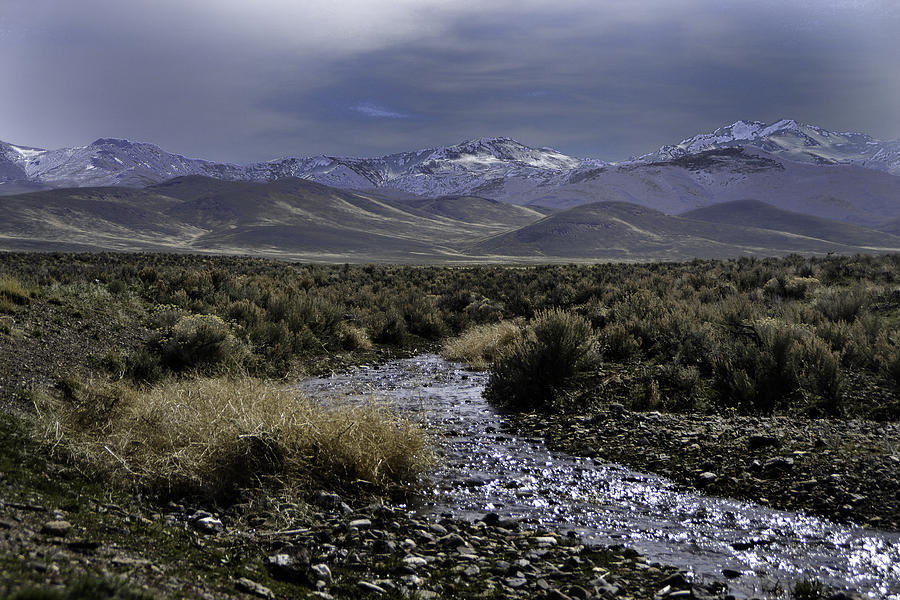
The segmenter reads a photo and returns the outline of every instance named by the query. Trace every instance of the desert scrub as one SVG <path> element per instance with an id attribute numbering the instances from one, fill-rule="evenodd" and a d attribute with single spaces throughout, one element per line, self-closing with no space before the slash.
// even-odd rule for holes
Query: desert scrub
<path id="1" fill-rule="evenodd" d="M 817 416 L 823 413 L 834 416 L 842 412 L 841 400 L 843 381 L 839 357 L 828 344 L 806 327 L 769 318 L 747 325 L 743 333 L 724 343 L 713 360 L 713 377 L 723 406 L 744 413 L 770 414 L 783 411 L 804 412 Z"/>
<path id="2" fill-rule="evenodd" d="M 247 358 L 248 352 L 247 348 L 237 340 L 228 324 L 215 315 L 188 315 L 180 318 L 166 335 L 157 342 L 162 363 L 174 371 L 193 369 L 208 373 L 223 370 L 233 370 L 239 368 Z"/>
<path id="3" fill-rule="evenodd" d="M 365 330 L 356 326 L 346 324 L 342 324 L 341 328 L 340 339 L 342 349 L 349 351 L 358 350 L 365 351 L 369 351 L 373 349 L 373 345 L 371 340 Z"/>
<path id="4" fill-rule="evenodd" d="M 197 496 L 218 501 L 228 501 L 245 489 L 278 489 L 288 485 L 298 488 L 316 479 L 335 485 L 360 479 L 382 486 L 413 480 L 429 459 L 422 430 L 414 423 L 383 405 L 324 407 L 294 392 L 258 379 L 170 379 L 140 391 L 120 381 L 84 383 L 76 400 L 43 398 L 39 405 L 40 437 L 58 451 L 126 484 L 167 496 Z"/>
<path id="5" fill-rule="evenodd" d="M 486 369 L 505 352 L 515 345 L 521 338 L 521 331 L 518 325 L 509 321 L 504 321 L 499 323 L 479 325 L 469 328 L 460 335 L 445 342 L 441 350 L 441 355 L 448 360 L 464 362 L 472 369 L 481 370 Z"/>
<path id="6" fill-rule="evenodd" d="M 540 312 L 529 324 L 523 337 L 493 363 L 485 393 L 489 400 L 503 407 L 515 410 L 565 410 L 584 377 L 596 371 L 600 363 L 596 338 L 589 322 L 583 316 L 555 309 Z"/>

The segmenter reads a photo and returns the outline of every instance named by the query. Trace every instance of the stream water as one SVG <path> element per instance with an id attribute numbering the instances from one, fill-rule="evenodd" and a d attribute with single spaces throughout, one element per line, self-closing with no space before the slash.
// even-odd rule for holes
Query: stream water
<path id="1" fill-rule="evenodd" d="M 787 590 L 797 580 L 814 577 L 838 588 L 856 591 L 874 598 L 900 599 L 900 534 L 842 525 L 799 513 L 774 510 L 750 503 L 686 492 L 662 477 L 549 450 L 540 439 L 520 436 L 508 431 L 504 419 L 481 396 L 487 375 L 468 371 L 431 354 L 397 361 L 374 367 L 359 367 L 346 374 L 307 380 L 299 385 L 310 395 L 324 400 L 335 398 L 350 402 L 387 401 L 424 423 L 435 435 L 440 466 L 430 474 L 427 489 L 415 510 L 424 514 L 446 514 L 473 519 L 492 511 L 504 518 L 515 518 L 528 525 L 579 533 L 585 541 L 604 544 L 620 543 L 637 549 L 651 561 L 677 565 L 703 580 L 723 580 L 723 569 L 730 569 L 729 591 L 738 597 L 763 595 L 776 584 Z"/>

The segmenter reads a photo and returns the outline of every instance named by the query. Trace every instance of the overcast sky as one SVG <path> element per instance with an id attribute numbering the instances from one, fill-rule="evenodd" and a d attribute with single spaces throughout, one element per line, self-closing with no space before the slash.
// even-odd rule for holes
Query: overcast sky
<path id="1" fill-rule="evenodd" d="M 551 146 L 570 155 L 618 161 L 743 118 L 771 122 L 786 117 L 840 131 L 861 131 L 881 139 L 900 139 L 900 1 L 891 0 L 328 0 L 0 0 L 0 140 L 47 148 L 87 144 L 101 136 L 152 142 L 172 152 L 223 161 L 248 162 L 292 155 L 324 154 L 371 156 L 452 143 L 480 136 L 509 136 L 534 147 Z"/>

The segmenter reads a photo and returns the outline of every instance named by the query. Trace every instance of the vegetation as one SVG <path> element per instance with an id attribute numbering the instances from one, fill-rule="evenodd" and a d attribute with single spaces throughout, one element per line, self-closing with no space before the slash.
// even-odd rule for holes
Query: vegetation
<path id="1" fill-rule="evenodd" d="M 243 373 L 259 377 L 281 377 L 302 371 L 322 358 L 349 351 L 363 354 L 376 347 L 421 348 L 443 341 L 445 354 L 480 367 L 499 365 L 490 391 L 498 401 L 537 408 L 565 397 L 583 402 L 620 402 L 637 409 L 765 414 L 845 415 L 895 420 L 900 414 L 900 403 L 894 390 L 900 374 L 900 256 L 801 257 L 674 263 L 534 266 L 530 267 L 425 267 L 293 264 L 247 258 L 162 255 L 96 255 L 7 254 L 0 257 L 4 299 L 65 303 L 72 293 L 77 310 L 99 302 L 133 308 L 138 322 L 150 331 L 139 345 L 119 350 L 129 376 L 136 382 L 154 382 L 168 375 Z M 542 364 L 541 354 L 556 361 L 545 382 L 525 381 L 519 391 L 511 370 L 517 362 Z M 556 310 L 568 313 L 572 332 L 585 346 L 550 326 L 546 316 Z M 615 371 L 620 385 L 607 383 L 608 372 Z M 530 321 L 520 341 L 517 323 Z M 576 316 L 590 324 L 591 333 L 573 320 Z M 519 358 L 503 358 L 503 347 Z"/>
<path id="2" fill-rule="evenodd" d="M 442 356 L 449 360 L 467 363 L 473 369 L 482 370 L 486 369 L 505 352 L 521 340 L 521 331 L 518 325 L 508 320 L 497 323 L 478 325 L 469 328 L 459 336 L 446 341 L 441 349 Z"/>
<path id="3" fill-rule="evenodd" d="M 494 362 L 484 396 L 501 406 L 521 410 L 537 409 L 542 410 L 565 408 L 571 401 L 571 393 L 576 390 L 584 377 L 596 370 L 599 360 L 594 333 L 589 322 L 582 316 L 555 309 L 540 312 L 529 324 L 524 335 Z"/>
<path id="4" fill-rule="evenodd" d="M 301 489 L 312 481 L 336 476 L 346 480 L 362 479 L 383 486 L 413 478 L 428 461 L 422 432 L 416 425 L 378 405 L 326 408 L 283 387 L 253 379 L 170 379 L 152 387 L 137 390 L 124 382 L 97 382 L 79 386 L 69 385 L 63 399 L 42 398 L 38 403 L 39 419 L 46 440 L 81 462 L 125 482 L 171 497 L 199 496 L 221 500 L 234 497 L 246 488 L 280 489 L 287 485 Z"/>

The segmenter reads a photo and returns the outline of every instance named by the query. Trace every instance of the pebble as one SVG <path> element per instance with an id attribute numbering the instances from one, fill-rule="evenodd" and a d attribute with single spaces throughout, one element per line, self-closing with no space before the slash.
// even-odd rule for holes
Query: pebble
<path id="1" fill-rule="evenodd" d="M 222 521 L 212 516 L 206 516 L 195 521 L 194 524 L 195 528 L 204 533 L 213 534 L 224 531 L 225 527 Z"/>
<path id="2" fill-rule="evenodd" d="M 70 532 L 72 528 L 72 524 L 64 520 L 55 520 L 44 523 L 41 532 L 46 535 L 57 536 L 61 537 L 64 536 Z"/>
<path id="3" fill-rule="evenodd" d="M 268 600 L 274 600 L 275 596 L 273 592 L 268 588 L 250 579 L 242 577 L 237 579 L 235 582 L 235 587 L 240 591 Z"/>
<path id="4" fill-rule="evenodd" d="M 355 528 L 358 529 L 366 529 L 372 526 L 372 522 L 370 519 L 364 518 L 359 518 L 361 519 L 356 519 L 349 522 L 348 527 L 351 529 Z"/>
<path id="5" fill-rule="evenodd" d="M 333 578 L 330 568 L 324 563 L 322 563 L 311 566 L 310 569 L 314 576 L 319 580 L 324 581 L 328 583 L 332 582 Z"/>
<path id="6" fill-rule="evenodd" d="M 363 580 L 359 580 L 356 586 L 365 591 L 381 595 L 387 593 L 385 589 L 373 583 Z"/>

